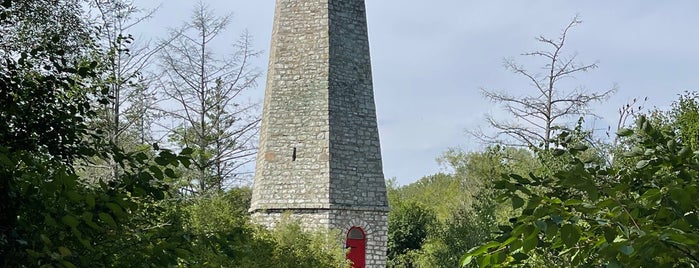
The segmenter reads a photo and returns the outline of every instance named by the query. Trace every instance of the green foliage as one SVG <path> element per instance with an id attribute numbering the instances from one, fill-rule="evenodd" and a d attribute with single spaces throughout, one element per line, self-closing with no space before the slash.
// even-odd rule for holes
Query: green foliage
<path id="1" fill-rule="evenodd" d="M 673 125 L 679 133 L 680 138 L 684 144 L 693 150 L 699 150 L 699 95 L 695 92 L 688 92 L 680 96 L 679 100 L 673 103 L 670 113 L 670 117 L 674 119 Z"/>
<path id="2" fill-rule="evenodd" d="M 426 239 L 432 225 L 436 220 L 434 212 L 415 202 L 392 204 L 392 208 L 388 218 L 388 254 L 389 266 L 394 267 L 401 267 L 404 265 L 410 266 L 411 260 L 399 260 L 401 255 L 405 255 L 411 251 L 419 250 Z M 409 263 L 401 265 L 399 263 Z"/>
<path id="3" fill-rule="evenodd" d="M 275 261 L 274 266 L 262 266 L 265 267 L 325 267 L 331 268 L 338 267 L 349 267 L 349 264 L 345 257 L 346 252 L 344 249 L 342 241 L 344 240 L 341 233 L 336 230 L 332 231 L 328 230 L 316 230 L 313 232 L 306 231 L 302 229 L 299 222 L 293 221 L 289 218 L 283 218 L 281 222 L 272 230 L 271 237 L 276 244 L 272 257 Z"/>
<path id="4" fill-rule="evenodd" d="M 511 219 L 512 224 L 500 226 L 501 231 L 495 240 L 470 250 L 463 258 L 462 265 L 476 263 L 480 266 L 511 266 L 524 264 L 537 248 L 545 248 L 570 261 L 569 266 L 597 266 L 620 267 L 657 266 L 664 267 L 699 265 L 699 235 L 698 204 L 692 200 L 699 198 L 699 157 L 673 132 L 653 124 L 643 116 L 638 119 L 636 129 L 621 129 L 618 134 L 627 138 L 631 146 L 621 158 L 633 157 L 636 161 L 633 165 L 608 167 L 581 157 L 589 149 L 579 143 L 567 143 L 565 134 L 559 137 L 561 152 L 555 154 L 564 160 L 565 165 L 554 174 L 541 176 L 511 174 L 496 182 L 496 187 L 505 191 L 501 198 L 511 200 L 512 207 L 521 211 L 520 215 Z"/>
<path id="5" fill-rule="evenodd" d="M 439 159 L 452 174 L 437 174 L 425 177 L 411 184 L 400 187 L 396 187 L 389 183 L 388 192 L 392 210 L 389 214 L 389 233 L 394 232 L 394 235 L 389 235 L 389 246 L 405 243 L 405 236 L 396 235 L 401 230 L 426 229 L 426 235 L 420 243 L 397 253 L 389 252 L 389 265 L 393 267 L 453 267 L 458 264 L 463 252 L 490 239 L 498 223 L 505 223 L 512 210 L 496 202 L 495 197 L 498 193 L 493 190 L 492 183 L 504 172 L 515 172 L 519 174 L 527 174 L 533 168 L 539 166 L 537 161 L 530 152 L 523 149 L 492 147 L 482 152 L 465 152 L 453 149 L 448 151 Z M 405 211 L 414 206 L 420 207 L 411 213 L 427 212 L 436 216 L 425 228 L 425 222 L 409 219 L 410 214 Z M 403 224 L 395 227 L 399 223 Z"/>
<path id="6" fill-rule="evenodd" d="M 496 206 L 492 205 L 486 206 L 479 205 L 472 209 L 462 208 L 453 212 L 453 215 L 447 220 L 439 224 L 432 232 L 429 236 L 422 249 L 423 255 L 419 261 L 421 267 L 453 267 L 458 266 L 462 254 L 471 248 L 491 239 L 497 223 L 495 219 L 496 211 Z"/>

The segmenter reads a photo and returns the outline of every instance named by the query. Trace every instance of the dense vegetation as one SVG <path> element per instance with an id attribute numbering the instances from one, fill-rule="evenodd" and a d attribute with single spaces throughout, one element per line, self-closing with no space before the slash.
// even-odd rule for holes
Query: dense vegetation
<path id="1" fill-rule="evenodd" d="M 162 47 L 134 49 L 133 39 L 119 28 L 112 28 L 118 21 L 133 17 L 137 9 L 124 0 L 88 2 L 76 0 L 56 1 L 39 0 L 23 1 L 3 0 L 0 12 L 0 108 L 0 267 L 283 267 L 342 267 L 346 263 L 340 235 L 329 231 L 304 232 L 295 221 L 285 220 L 271 231 L 251 223 L 248 213 L 250 190 L 244 187 L 224 187 L 223 182 L 236 176 L 228 169 L 235 161 L 222 162 L 217 154 L 222 150 L 249 149 L 227 146 L 233 138 L 250 139 L 243 135 L 234 136 L 227 134 L 239 126 L 236 118 L 206 114 L 203 123 L 212 134 L 207 136 L 207 143 L 186 143 L 178 132 L 168 132 L 173 141 L 159 146 L 147 125 L 153 112 L 144 90 L 152 85 L 142 61 L 159 54 Z M 85 10 L 84 3 L 100 10 L 99 19 L 93 20 Z M 211 105 L 223 99 L 229 101 L 219 87 L 206 89 L 220 93 Z M 244 162 L 244 150 L 234 160 Z M 257 125 L 255 119 L 242 126 Z M 135 57 L 139 50 L 147 57 Z M 227 121 L 217 126 L 218 119 Z"/>
<path id="2" fill-rule="evenodd" d="M 251 223 L 249 212 L 250 189 L 235 183 L 241 178 L 238 167 L 250 161 L 258 119 L 248 104 L 241 103 L 234 97 L 254 85 L 259 74 L 238 61 L 259 55 L 251 46 L 247 33 L 236 44 L 238 58 L 219 60 L 214 51 L 205 51 L 201 57 L 182 52 L 205 48 L 210 38 L 198 43 L 186 35 L 215 37 L 227 27 L 228 17 L 217 17 L 203 5 L 196 6 L 192 20 L 153 46 L 138 42 L 128 33 L 129 27 L 146 20 L 149 15 L 127 1 L 39 0 L 2 0 L 0 13 L 0 267 L 346 267 L 341 234 L 331 230 L 303 231 L 299 224 L 287 219 L 271 231 Z M 585 128 L 584 120 L 590 101 L 601 102 L 612 90 L 586 96 L 581 91 L 568 94 L 580 101 L 556 108 L 551 98 L 535 99 L 539 92 L 552 97 L 559 88 L 553 75 L 538 77 L 512 62 L 508 67 L 536 84 L 532 97 L 518 107 L 507 94 L 484 91 L 484 96 L 509 108 L 515 118 L 544 117 L 545 128 L 527 128 L 490 121 L 502 136 L 482 137 L 489 142 L 483 151 L 448 150 L 438 159 L 450 172 L 431 175 L 405 186 L 387 185 L 390 202 L 388 256 L 389 267 L 521 266 L 540 267 L 584 266 L 601 267 L 693 267 L 699 265 L 699 147 L 699 94 L 688 92 L 678 98 L 669 111 L 637 112 L 623 108 L 616 138 L 609 141 Z M 568 29 L 580 22 L 575 18 L 559 39 L 538 39 L 553 46 L 553 53 L 530 54 L 554 60 L 548 67 L 564 76 L 596 68 L 596 64 L 556 66 Z M 229 69 L 245 76 L 228 75 L 198 84 L 189 78 L 204 77 Z M 157 106 L 157 98 L 175 99 L 172 110 Z M 183 59 L 194 58 L 204 69 L 194 70 Z M 193 98 L 201 101 L 193 107 L 188 105 Z M 163 120 L 178 123 L 164 126 Z"/>

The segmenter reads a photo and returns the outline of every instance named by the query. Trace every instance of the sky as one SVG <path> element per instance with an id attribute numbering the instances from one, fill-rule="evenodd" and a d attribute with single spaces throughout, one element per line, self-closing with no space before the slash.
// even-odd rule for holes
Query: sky
<path id="1" fill-rule="evenodd" d="M 465 131 L 487 127 L 485 120 L 486 114 L 503 115 L 498 106 L 488 102 L 480 93 L 481 88 L 523 95 L 532 90 L 527 81 L 503 68 L 503 59 L 510 58 L 529 64 L 520 54 L 545 48 L 534 39 L 541 35 L 555 39 L 576 14 L 584 21 L 569 33 L 564 51 L 568 55 L 577 54 L 578 61 L 598 64 L 599 68 L 576 76 L 570 83 L 590 91 L 601 91 L 617 87 L 617 93 L 604 102 L 592 107 L 594 113 L 602 118 L 587 121 L 589 127 L 601 129 L 616 125 L 618 109 L 635 98 L 649 98 L 642 106 L 646 109 L 667 109 L 685 90 L 699 90 L 699 31 L 695 29 L 699 23 L 699 1 L 689 0 L 661 1 L 644 0 L 588 1 L 536 0 L 524 1 L 420 0 L 366 0 L 375 95 L 385 177 L 394 178 L 402 186 L 428 175 L 448 170 L 438 164 L 436 158 L 449 148 L 477 151 L 485 146 Z M 274 0 L 204 0 L 219 15 L 233 13 L 233 19 L 228 31 L 222 36 L 219 48 L 223 54 L 244 29 L 254 37 L 253 45 L 264 52 L 255 65 L 266 74 L 274 11 Z M 167 29 L 179 26 L 190 17 L 193 2 L 189 0 L 136 0 L 135 4 L 146 9 L 161 5 L 153 18 L 135 28 L 135 37 L 143 39 L 164 38 Z M 263 100 L 264 76 L 249 98 Z M 536 70 L 539 66 L 531 64 L 530 69 Z"/>

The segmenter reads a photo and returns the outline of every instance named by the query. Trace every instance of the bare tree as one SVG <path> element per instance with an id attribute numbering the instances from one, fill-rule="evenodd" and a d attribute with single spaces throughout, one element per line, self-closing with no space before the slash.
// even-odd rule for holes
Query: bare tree
<path id="1" fill-rule="evenodd" d="M 258 131 L 260 118 L 256 110 L 258 105 L 243 102 L 241 93 L 256 86 L 256 81 L 260 76 L 260 72 L 251 66 L 250 59 L 261 54 L 251 48 L 251 38 L 247 31 L 243 33 L 238 41 L 233 44 L 233 55 L 215 54 L 212 48 L 214 42 L 223 32 L 230 23 L 231 15 L 216 17 L 210 9 L 200 1 L 194 9 L 191 20 L 181 29 L 174 32 L 174 41 L 166 46 L 161 56 L 162 79 L 160 83 L 163 94 L 173 102 L 170 109 L 165 111 L 169 118 L 177 123 L 175 127 L 170 128 L 170 139 L 182 146 L 194 149 L 194 166 L 196 174 L 189 176 L 187 183 L 192 191 L 196 194 L 223 188 L 225 182 L 237 177 L 241 166 L 252 161 L 256 150 L 254 139 Z"/>
<path id="2" fill-rule="evenodd" d="M 156 96 L 151 84 L 153 80 L 148 70 L 156 53 L 165 46 L 166 42 L 152 44 L 148 41 L 137 41 L 129 32 L 135 26 L 151 18 L 157 9 L 149 10 L 143 10 L 134 5 L 132 0 L 91 0 L 91 7 L 98 12 L 96 22 L 99 27 L 101 45 L 105 59 L 103 77 L 104 85 L 108 90 L 110 101 L 104 105 L 101 109 L 99 127 L 104 130 L 113 144 L 125 149 L 133 148 L 137 145 L 151 142 L 150 126 L 154 116 L 154 109 L 156 102 Z M 115 179 L 119 172 L 119 167 L 114 160 L 108 166 L 110 177 Z"/>
<path id="3" fill-rule="evenodd" d="M 481 89 L 482 95 L 493 103 L 501 104 L 505 112 L 512 116 L 512 120 L 498 120 L 491 115 L 487 116 L 487 123 L 497 131 L 492 135 L 487 135 L 481 129 L 470 133 L 486 142 L 518 146 L 536 147 L 541 146 L 548 150 L 556 126 L 560 126 L 564 119 L 574 116 L 578 117 L 593 115 L 588 108 L 592 103 L 604 101 L 616 91 L 616 87 L 603 91 L 587 91 L 583 87 L 565 88 L 560 84 L 562 80 L 573 77 L 576 73 L 585 72 L 597 68 L 597 64 L 584 64 L 576 61 L 577 54 L 564 55 L 563 49 L 566 44 L 566 37 L 571 29 L 582 22 L 577 15 L 572 20 L 563 30 L 559 37 L 555 39 L 540 36 L 535 39 L 550 49 L 521 54 L 542 59 L 546 62 L 541 73 L 528 69 L 511 59 L 506 59 L 504 63 L 506 68 L 526 79 L 533 88 L 529 90 L 521 90 L 522 94 L 517 94 Z"/>

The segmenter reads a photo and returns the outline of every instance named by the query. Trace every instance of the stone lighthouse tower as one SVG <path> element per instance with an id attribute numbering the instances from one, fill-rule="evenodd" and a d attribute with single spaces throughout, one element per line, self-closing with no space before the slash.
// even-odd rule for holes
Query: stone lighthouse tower
<path id="1" fill-rule="evenodd" d="M 256 221 L 271 227 L 278 221 L 284 212 L 289 212 L 308 228 L 325 227 L 339 229 L 347 235 L 348 257 L 355 263 L 355 267 L 386 267 L 387 220 L 388 206 L 382 164 L 373 91 L 365 6 L 365 0 L 277 0 L 263 112 L 259 150 L 254 180 L 251 210 Z"/>

